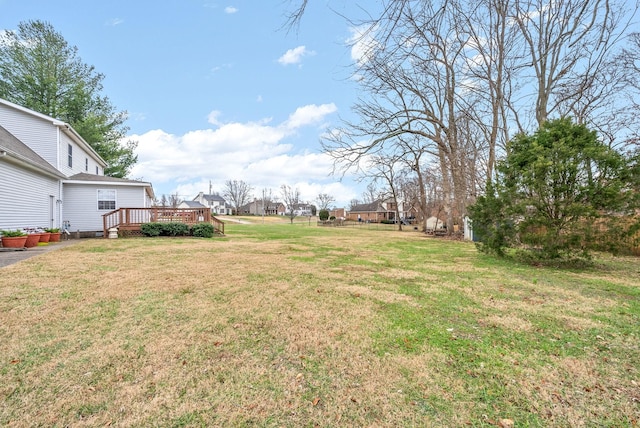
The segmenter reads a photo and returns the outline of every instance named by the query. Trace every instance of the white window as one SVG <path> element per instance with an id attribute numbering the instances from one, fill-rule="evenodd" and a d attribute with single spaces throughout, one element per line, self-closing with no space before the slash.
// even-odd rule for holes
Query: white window
<path id="1" fill-rule="evenodd" d="M 98 210 L 116 210 L 116 190 L 102 189 L 98 189 L 97 194 L 98 206 Z"/>
<path id="2" fill-rule="evenodd" d="M 88 158 L 85 158 L 85 171 L 89 172 L 88 171 L 88 167 L 89 163 L 88 162 Z"/>
<path id="3" fill-rule="evenodd" d="M 68 144 L 68 167 L 71 168 L 72 168 L 73 164 L 73 148 L 71 144 Z"/>

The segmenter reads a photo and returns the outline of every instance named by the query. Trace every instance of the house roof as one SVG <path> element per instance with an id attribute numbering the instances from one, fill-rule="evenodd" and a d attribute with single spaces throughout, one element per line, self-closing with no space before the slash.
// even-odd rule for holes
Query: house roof
<path id="1" fill-rule="evenodd" d="M 3 127 L 0 125 L 0 152 L 4 152 L 4 156 L 8 156 L 12 158 L 16 161 L 46 174 L 54 176 L 58 178 L 64 178 L 65 176 L 50 164 L 34 151 Z"/>
<path id="2" fill-rule="evenodd" d="M 99 175 L 84 173 L 78 173 L 68 178 L 64 183 L 80 183 L 87 184 L 91 183 L 96 184 L 111 183 L 115 185 L 134 186 L 138 186 L 145 187 L 149 196 L 153 199 L 154 195 L 151 183 L 137 180 Z"/>
<path id="3" fill-rule="evenodd" d="M 68 180 L 73 181 L 87 181 L 110 182 L 127 183 L 137 185 L 149 185 L 152 183 L 136 180 L 100 175 L 91 174 L 87 173 L 79 173 L 69 177 Z"/>
<path id="4" fill-rule="evenodd" d="M 370 212 L 387 211 L 383 209 L 382 210 L 381 204 L 382 203 L 378 200 L 371 203 L 365 204 L 358 204 L 353 206 L 349 211 L 350 212 Z"/>
<path id="5" fill-rule="evenodd" d="M 207 208 L 207 207 L 197 201 L 189 201 L 185 200 L 179 205 L 185 205 L 189 208 Z"/>
<path id="6" fill-rule="evenodd" d="M 203 194 L 203 198 L 208 201 L 216 201 L 224 203 L 226 203 L 225 199 L 221 196 L 217 194 L 212 194 L 214 195 L 208 194 L 210 195 L 205 194 L 204 196 Z M 194 200 L 198 198 L 197 196 Z"/>

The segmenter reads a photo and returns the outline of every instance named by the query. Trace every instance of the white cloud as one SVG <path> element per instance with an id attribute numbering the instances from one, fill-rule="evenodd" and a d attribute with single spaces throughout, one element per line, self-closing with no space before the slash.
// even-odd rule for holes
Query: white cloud
<path id="1" fill-rule="evenodd" d="M 314 51 L 307 50 L 305 46 L 303 45 L 289 50 L 278 59 L 278 63 L 283 64 L 281 65 L 300 64 L 304 56 L 311 56 L 316 55 Z"/>
<path id="2" fill-rule="evenodd" d="M 274 124 L 271 118 L 248 122 L 225 122 L 221 120 L 222 112 L 214 110 L 208 116 L 208 120 L 215 128 L 191 131 L 183 135 L 173 135 L 159 129 L 126 138 L 139 142 L 136 151 L 138 162 L 131 171 L 131 176 L 152 182 L 157 195 L 178 193 L 182 198 L 193 198 L 199 191 L 208 192 L 210 180 L 214 191 L 222 192 L 225 180 L 238 179 L 246 181 L 256 189 L 271 188 L 275 194 L 279 191 L 280 185 L 285 184 L 299 188 L 304 200 L 313 201 L 319 192 L 332 193 L 337 200 L 346 203 L 355 196 L 353 191 L 330 176 L 333 161 L 328 155 L 319 152 L 297 151 L 286 139 L 308 127 L 317 126 L 326 122 L 329 116 L 337 111 L 336 105 L 331 104 L 299 106 L 284 122 Z"/>
<path id="3" fill-rule="evenodd" d="M 233 14 L 238 12 L 240 10 L 237 8 L 232 6 L 228 6 L 223 10 L 228 14 Z"/>
<path id="4" fill-rule="evenodd" d="M 120 18 L 112 18 L 105 23 L 105 25 L 110 26 L 116 26 L 121 24 L 124 23 L 124 20 Z"/>
<path id="5" fill-rule="evenodd" d="M 233 67 L 233 64 L 231 63 L 223 63 L 225 64 L 218 65 L 213 67 L 211 70 L 214 73 L 225 69 L 229 69 Z"/>
<path id="6" fill-rule="evenodd" d="M 216 110 L 210 112 L 207 118 L 208 122 L 209 123 L 217 126 L 221 125 L 221 123 L 218 119 L 218 118 L 221 114 L 221 112 Z"/>
<path id="7" fill-rule="evenodd" d="M 331 114 L 337 111 L 335 104 L 331 103 L 332 104 L 314 105 L 309 105 L 300 107 L 292 114 L 289 117 L 282 125 L 289 129 L 295 129 L 304 126 L 321 123 L 327 115 Z"/>
<path id="8" fill-rule="evenodd" d="M 373 49 L 378 49 L 380 46 L 379 42 L 375 39 L 375 28 L 368 25 L 364 25 L 350 28 L 351 36 L 347 41 L 347 44 L 351 45 L 351 57 L 357 64 L 362 65 L 369 61 L 369 58 Z"/>

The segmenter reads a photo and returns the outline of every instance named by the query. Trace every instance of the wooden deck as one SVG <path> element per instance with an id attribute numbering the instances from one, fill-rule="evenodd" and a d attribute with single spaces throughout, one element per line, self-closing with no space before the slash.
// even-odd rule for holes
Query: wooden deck
<path id="1" fill-rule="evenodd" d="M 152 207 L 154 208 L 122 208 L 115 210 L 103 215 L 103 235 L 106 239 L 109 233 L 109 229 L 116 227 L 120 236 L 142 236 L 141 227 L 143 223 L 158 222 L 177 222 L 192 225 L 199 223 L 211 223 L 214 227 L 215 233 L 224 235 L 224 223 L 211 214 L 210 209 L 174 208 Z"/>

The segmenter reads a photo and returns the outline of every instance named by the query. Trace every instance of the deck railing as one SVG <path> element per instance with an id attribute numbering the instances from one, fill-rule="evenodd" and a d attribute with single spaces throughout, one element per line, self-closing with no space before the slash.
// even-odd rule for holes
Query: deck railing
<path id="1" fill-rule="evenodd" d="M 172 208 L 154 207 L 152 208 L 122 208 L 115 210 L 103 215 L 103 229 L 104 237 L 108 237 L 109 229 L 116 227 L 120 233 L 140 234 L 142 224 L 153 222 L 178 222 L 190 225 L 206 222 L 212 224 L 217 233 L 224 234 L 224 223 L 211 214 L 209 208 Z"/>

